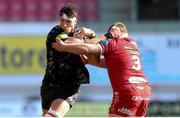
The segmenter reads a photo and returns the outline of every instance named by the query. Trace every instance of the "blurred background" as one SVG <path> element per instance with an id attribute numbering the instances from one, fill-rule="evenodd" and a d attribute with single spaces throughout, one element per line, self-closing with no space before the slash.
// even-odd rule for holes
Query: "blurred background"
<path id="1" fill-rule="evenodd" d="M 0 117 L 8 116 L 9 117 L 17 117 L 21 116 L 25 117 L 34 116 L 36 117 L 41 116 L 41 110 L 39 90 L 44 75 L 46 59 L 45 58 L 46 55 L 45 42 L 47 34 L 53 26 L 58 25 L 58 13 L 60 8 L 68 2 L 70 2 L 77 7 L 79 13 L 78 24 L 79 27 L 83 26 L 94 29 L 97 35 L 104 34 L 109 25 L 116 21 L 120 21 L 124 22 L 128 29 L 130 36 L 134 38 L 138 43 L 142 58 L 143 67 L 144 71 L 152 86 L 152 99 L 148 111 L 147 116 L 180 116 L 180 51 L 180 0 L 70 0 L 0 0 Z M 66 116 L 90 116 L 107 116 L 109 106 L 111 102 L 112 92 L 106 69 L 102 69 L 87 65 L 91 79 L 91 84 L 82 86 L 79 95 L 78 101 Z"/>

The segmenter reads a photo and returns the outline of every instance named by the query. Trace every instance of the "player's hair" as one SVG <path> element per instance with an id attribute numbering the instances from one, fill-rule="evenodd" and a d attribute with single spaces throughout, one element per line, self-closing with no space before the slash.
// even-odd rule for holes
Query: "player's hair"
<path id="1" fill-rule="evenodd" d="M 116 25 L 114 24 L 113 24 L 108 28 L 108 32 L 110 32 L 111 28 Z"/>
<path id="2" fill-rule="evenodd" d="M 115 25 L 116 26 L 120 28 L 121 32 L 126 33 L 128 33 L 127 29 L 124 23 L 120 22 L 116 22 Z"/>
<path id="3" fill-rule="evenodd" d="M 113 24 L 109 27 L 108 32 L 109 32 L 112 27 L 115 26 L 119 27 L 121 31 L 121 32 L 125 33 L 129 33 L 128 32 L 124 23 L 120 22 L 117 22 Z"/>
<path id="4" fill-rule="evenodd" d="M 59 12 L 59 16 L 62 16 L 63 14 L 63 13 L 67 15 L 69 19 L 70 18 L 77 17 L 78 15 L 77 9 L 70 4 L 66 4 Z"/>

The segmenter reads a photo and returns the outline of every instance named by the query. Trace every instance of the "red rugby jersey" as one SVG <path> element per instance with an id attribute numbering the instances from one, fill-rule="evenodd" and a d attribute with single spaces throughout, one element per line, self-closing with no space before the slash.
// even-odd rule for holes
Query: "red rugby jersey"
<path id="1" fill-rule="evenodd" d="M 109 40 L 109 39 L 101 41 L 100 43 L 102 50 L 102 54 L 104 55 L 106 64 L 108 71 L 108 72 L 113 89 L 116 90 L 120 89 L 122 87 L 118 87 L 121 85 L 127 83 L 142 83 L 147 82 L 147 80 L 144 75 L 141 64 L 141 61 L 140 54 L 137 47 L 136 42 L 131 39 L 127 37 L 123 37 L 125 38 L 113 39 Z"/>

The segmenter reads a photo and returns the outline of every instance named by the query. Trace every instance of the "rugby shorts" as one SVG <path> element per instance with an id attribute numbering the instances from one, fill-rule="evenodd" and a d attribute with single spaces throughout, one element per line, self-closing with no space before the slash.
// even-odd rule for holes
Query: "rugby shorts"
<path id="1" fill-rule="evenodd" d="M 109 109 L 109 114 L 112 114 L 121 116 L 126 117 L 141 116 L 145 116 L 146 114 L 147 108 L 150 101 L 151 93 L 151 88 L 149 84 L 148 83 L 134 84 L 129 83 L 127 84 L 122 85 L 120 90 L 116 91 L 113 92 L 113 99 L 111 105 Z"/>
<path id="2" fill-rule="evenodd" d="M 75 86 L 77 87 L 72 88 L 74 87 L 70 88 L 64 87 L 64 88 L 48 87 L 44 88 L 46 87 L 41 87 L 41 104 L 43 109 L 47 109 L 47 111 L 50 107 L 52 102 L 57 99 L 61 99 L 66 100 L 69 104 L 71 109 L 72 106 L 75 102 L 77 100 L 79 89 L 80 86 Z"/>

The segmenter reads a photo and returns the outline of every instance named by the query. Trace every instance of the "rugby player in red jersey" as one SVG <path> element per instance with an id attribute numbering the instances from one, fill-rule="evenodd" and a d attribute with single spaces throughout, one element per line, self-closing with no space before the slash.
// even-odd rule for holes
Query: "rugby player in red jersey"
<path id="1" fill-rule="evenodd" d="M 101 67 L 106 65 L 108 72 L 113 91 L 113 97 L 111 105 L 109 109 L 109 117 L 121 117 L 119 116 L 128 117 L 132 117 L 136 116 L 141 117 L 146 115 L 147 108 L 150 101 L 151 92 L 151 88 L 143 72 L 141 62 L 140 54 L 137 46 L 134 40 L 130 39 L 125 25 L 121 22 L 118 22 L 112 25 L 111 25 L 108 31 L 105 35 L 100 37 L 102 38 L 100 42 L 96 44 L 79 43 L 75 43 L 69 44 L 70 43 L 65 43 L 60 40 L 55 43 L 53 43 L 52 47 L 59 51 L 63 51 L 70 52 L 76 54 L 84 54 L 92 59 L 92 54 L 95 59 L 89 63 Z M 100 59 L 100 54 L 104 55 L 104 59 Z"/>

